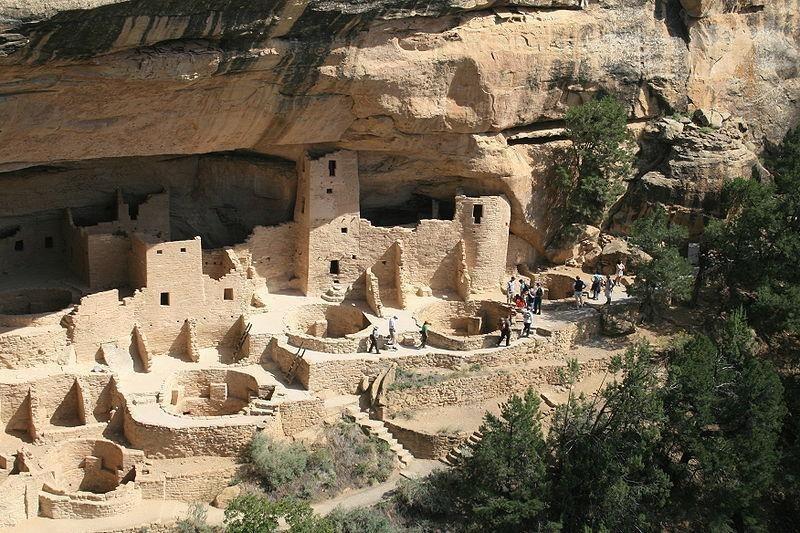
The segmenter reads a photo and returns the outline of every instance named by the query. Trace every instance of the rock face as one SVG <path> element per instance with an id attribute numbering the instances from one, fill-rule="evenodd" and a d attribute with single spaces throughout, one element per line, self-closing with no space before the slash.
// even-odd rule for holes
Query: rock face
<path id="1" fill-rule="evenodd" d="M 759 163 L 749 126 L 742 120 L 713 109 L 698 109 L 691 120 L 687 118 L 674 119 L 662 118 L 647 125 L 642 134 L 642 157 L 645 173 L 630 184 L 627 194 L 612 217 L 612 229 L 618 232 L 625 232 L 630 222 L 658 204 L 670 212 L 674 221 L 686 226 L 694 233 L 700 232 L 708 215 L 718 214 L 721 190 L 726 182 L 738 177 L 747 178 L 765 176 L 766 172 Z"/>
<path id="2" fill-rule="evenodd" d="M 79 163 L 92 175 L 96 161 L 135 158 L 226 152 L 233 159 L 252 153 L 274 157 L 278 166 L 297 161 L 305 148 L 358 150 L 363 209 L 399 206 L 418 195 L 448 200 L 455 194 L 505 194 L 512 203 L 511 232 L 541 254 L 560 226 L 548 180 L 564 143 L 559 130 L 565 109 L 606 91 L 627 103 L 633 126 L 660 115 L 706 107 L 746 119 L 755 145 L 778 140 L 797 118 L 800 0 L 721 1 L 599 0 L 580 10 L 580 0 L 437 0 L 433 1 L 233 0 L 49 0 L 0 0 L 0 170 L 16 178 L 35 178 Z M 679 189 L 643 179 L 637 184 L 667 194 L 686 189 L 682 153 L 695 152 L 713 159 L 726 139 L 699 130 L 679 132 L 673 123 L 673 167 L 651 176 L 680 182 Z M 176 166 L 171 175 L 192 183 L 192 173 Z"/>

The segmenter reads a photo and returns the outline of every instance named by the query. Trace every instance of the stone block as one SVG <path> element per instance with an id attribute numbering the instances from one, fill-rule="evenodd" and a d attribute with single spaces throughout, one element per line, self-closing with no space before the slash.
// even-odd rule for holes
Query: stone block
<path id="1" fill-rule="evenodd" d="M 234 485 L 225 488 L 215 497 L 212 503 L 213 506 L 220 509 L 224 509 L 228 506 L 230 502 L 241 494 L 241 487 L 238 485 Z"/>
<path id="2" fill-rule="evenodd" d="M 209 396 L 211 401 L 224 402 L 228 397 L 228 388 L 226 383 L 210 383 L 209 386 Z"/>
<path id="3" fill-rule="evenodd" d="M 89 455 L 91 456 L 85 456 L 83 463 L 84 471 L 87 472 L 97 471 L 102 469 L 102 458 Z"/>
<path id="4" fill-rule="evenodd" d="M 170 401 L 171 405 L 176 405 L 180 402 L 184 395 L 184 387 L 178 386 L 171 390 L 171 394 Z"/>

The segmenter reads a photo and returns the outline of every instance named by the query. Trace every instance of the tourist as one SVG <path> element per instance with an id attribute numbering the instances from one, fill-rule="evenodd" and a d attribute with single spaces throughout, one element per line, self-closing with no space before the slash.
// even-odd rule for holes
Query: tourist
<path id="1" fill-rule="evenodd" d="M 534 296 L 534 292 L 531 288 L 527 293 L 525 297 L 526 301 L 526 308 L 530 309 L 532 312 L 536 312 L 534 310 L 534 302 L 535 298 Z"/>
<path id="2" fill-rule="evenodd" d="M 574 286 L 574 295 L 576 303 L 576 308 L 581 308 L 584 304 L 583 296 L 583 292 L 586 286 L 584 282 L 581 280 L 580 276 L 576 276 Z"/>
<path id="3" fill-rule="evenodd" d="M 422 325 L 420 329 L 421 341 L 421 348 L 425 348 L 427 343 L 429 322 L 425 321 Z"/>
<path id="4" fill-rule="evenodd" d="M 615 284 L 619 284 L 621 281 L 624 274 L 625 268 L 625 266 L 621 259 L 617 262 L 616 269 L 616 273 Z"/>
<path id="5" fill-rule="evenodd" d="M 378 347 L 378 326 L 374 326 L 369 337 L 370 344 L 369 346 L 368 353 L 372 353 L 373 346 L 377 354 L 381 354 Z"/>
<path id="6" fill-rule="evenodd" d="M 396 329 L 398 317 L 396 315 L 389 318 L 388 325 L 390 344 L 396 347 Z"/>
<path id="7" fill-rule="evenodd" d="M 534 305 L 533 312 L 536 314 L 541 314 L 541 307 L 543 296 L 543 288 L 540 282 L 536 282 L 536 289 L 534 295 Z"/>
<path id="8" fill-rule="evenodd" d="M 605 281 L 605 295 L 607 300 L 605 304 L 610 304 L 611 302 L 613 289 L 616 284 L 612 279 L 610 275 L 607 275 Z"/>
<path id="9" fill-rule="evenodd" d="M 529 287 L 525 278 L 520 278 L 520 289 L 519 293 L 524 296 L 525 294 L 529 289 Z"/>
<path id="10" fill-rule="evenodd" d="M 523 327 L 522 332 L 520 336 L 523 337 L 529 337 L 533 318 L 533 313 L 527 308 L 523 310 Z"/>
<path id="11" fill-rule="evenodd" d="M 499 323 L 499 329 L 501 334 L 499 339 L 498 346 L 502 346 L 503 338 L 506 342 L 506 346 L 510 345 L 511 328 L 508 319 L 501 319 Z"/>
<path id="12" fill-rule="evenodd" d="M 514 301 L 514 297 L 516 293 L 515 289 L 516 285 L 515 278 L 513 275 L 507 283 L 507 303 L 511 305 Z"/>
<path id="13" fill-rule="evenodd" d="M 514 304 L 517 309 L 522 309 L 525 305 L 524 299 L 521 295 L 517 294 L 514 298 Z"/>
<path id="14" fill-rule="evenodd" d="M 591 299 L 598 300 L 601 292 L 601 288 L 603 280 L 602 274 L 597 269 L 594 275 L 593 274 L 592 281 L 591 290 L 592 294 Z"/>

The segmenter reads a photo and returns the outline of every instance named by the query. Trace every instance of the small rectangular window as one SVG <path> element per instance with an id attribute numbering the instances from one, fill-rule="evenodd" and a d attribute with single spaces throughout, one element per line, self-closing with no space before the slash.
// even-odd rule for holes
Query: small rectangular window
<path id="1" fill-rule="evenodd" d="M 335 177 L 336 175 L 336 162 L 335 160 L 331 160 L 329 161 L 328 162 L 328 166 L 329 176 L 331 177 Z"/>
<path id="2" fill-rule="evenodd" d="M 180 248 L 180 252 L 182 253 L 186 253 L 187 251 L 187 249 L 185 248 Z"/>
<path id="3" fill-rule="evenodd" d="M 160 304 L 163 306 L 169 306 L 170 304 L 170 294 L 167 292 L 164 292 L 160 293 Z"/>
<path id="4" fill-rule="evenodd" d="M 163 250 L 160 249 L 156 251 L 157 256 L 158 255 L 162 255 L 163 254 Z"/>
<path id="5" fill-rule="evenodd" d="M 225 288 L 224 290 L 223 299 L 226 300 L 232 300 L 234 299 L 233 288 Z"/>
<path id="6" fill-rule="evenodd" d="M 49 236 L 46 236 L 44 240 L 44 247 L 48 249 L 53 248 L 54 244 L 53 237 Z"/>
<path id="7" fill-rule="evenodd" d="M 480 224 L 483 216 L 483 205 L 481 204 L 474 204 L 473 207 L 473 215 L 474 223 L 476 224 Z"/>
<path id="8" fill-rule="evenodd" d="M 14 250 L 17 251 L 23 251 L 24 249 L 24 242 L 23 240 L 19 240 L 14 242 Z"/>
<path id="9" fill-rule="evenodd" d="M 348 233 L 348 228 L 346 227 L 342 227 L 341 229 L 341 233 L 345 234 Z"/>
<path id="10" fill-rule="evenodd" d="M 330 266 L 329 270 L 330 274 L 338 275 L 340 273 L 339 262 L 338 260 L 331 260 L 330 262 Z"/>
<path id="11" fill-rule="evenodd" d="M 327 190 L 326 188 L 326 192 L 327 194 L 331 194 L 333 193 L 333 189 L 332 188 L 328 188 Z"/>

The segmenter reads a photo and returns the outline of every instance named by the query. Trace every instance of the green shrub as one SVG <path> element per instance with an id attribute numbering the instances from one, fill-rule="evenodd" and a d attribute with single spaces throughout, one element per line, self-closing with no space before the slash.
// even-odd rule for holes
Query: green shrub
<path id="1" fill-rule="evenodd" d="M 306 471 L 310 457 L 309 451 L 301 444 L 276 441 L 260 432 L 252 441 L 249 448 L 249 456 L 252 465 L 267 490 L 273 490 L 294 480 Z"/>
<path id="2" fill-rule="evenodd" d="M 189 505 L 186 518 L 178 521 L 172 530 L 176 533 L 212 533 L 217 530 L 206 523 L 207 515 L 206 507 L 201 503 L 197 502 Z"/>
<path id="3" fill-rule="evenodd" d="M 273 500 L 289 497 L 293 497 L 312 500 L 335 494 L 347 488 L 356 488 L 387 480 L 394 467 L 394 455 L 386 442 L 366 435 L 356 424 L 343 423 L 325 429 L 323 441 L 309 449 L 301 444 L 291 444 L 279 442 L 262 435 L 256 436 L 250 446 L 250 455 L 253 471 L 262 486 Z"/>
<path id="4" fill-rule="evenodd" d="M 446 376 L 439 374 L 422 373 L 400 369 L 397 369 L 394 383 L 390 383 L 389 390 L 401 390 L 415 388 L 420 388 L 437 384 L 445 380 Z"/>
<path id="5" fill-rule="evenodd" d="M 348 510 L 344 510 L 340 508 L 336 508 L 324 519 L 332 526 L 332 530 L 336 533 L 393 533 L 397 531 L 391 524 L 385 515 L 376 510 L 368 508 L 359 508 Z"/>

